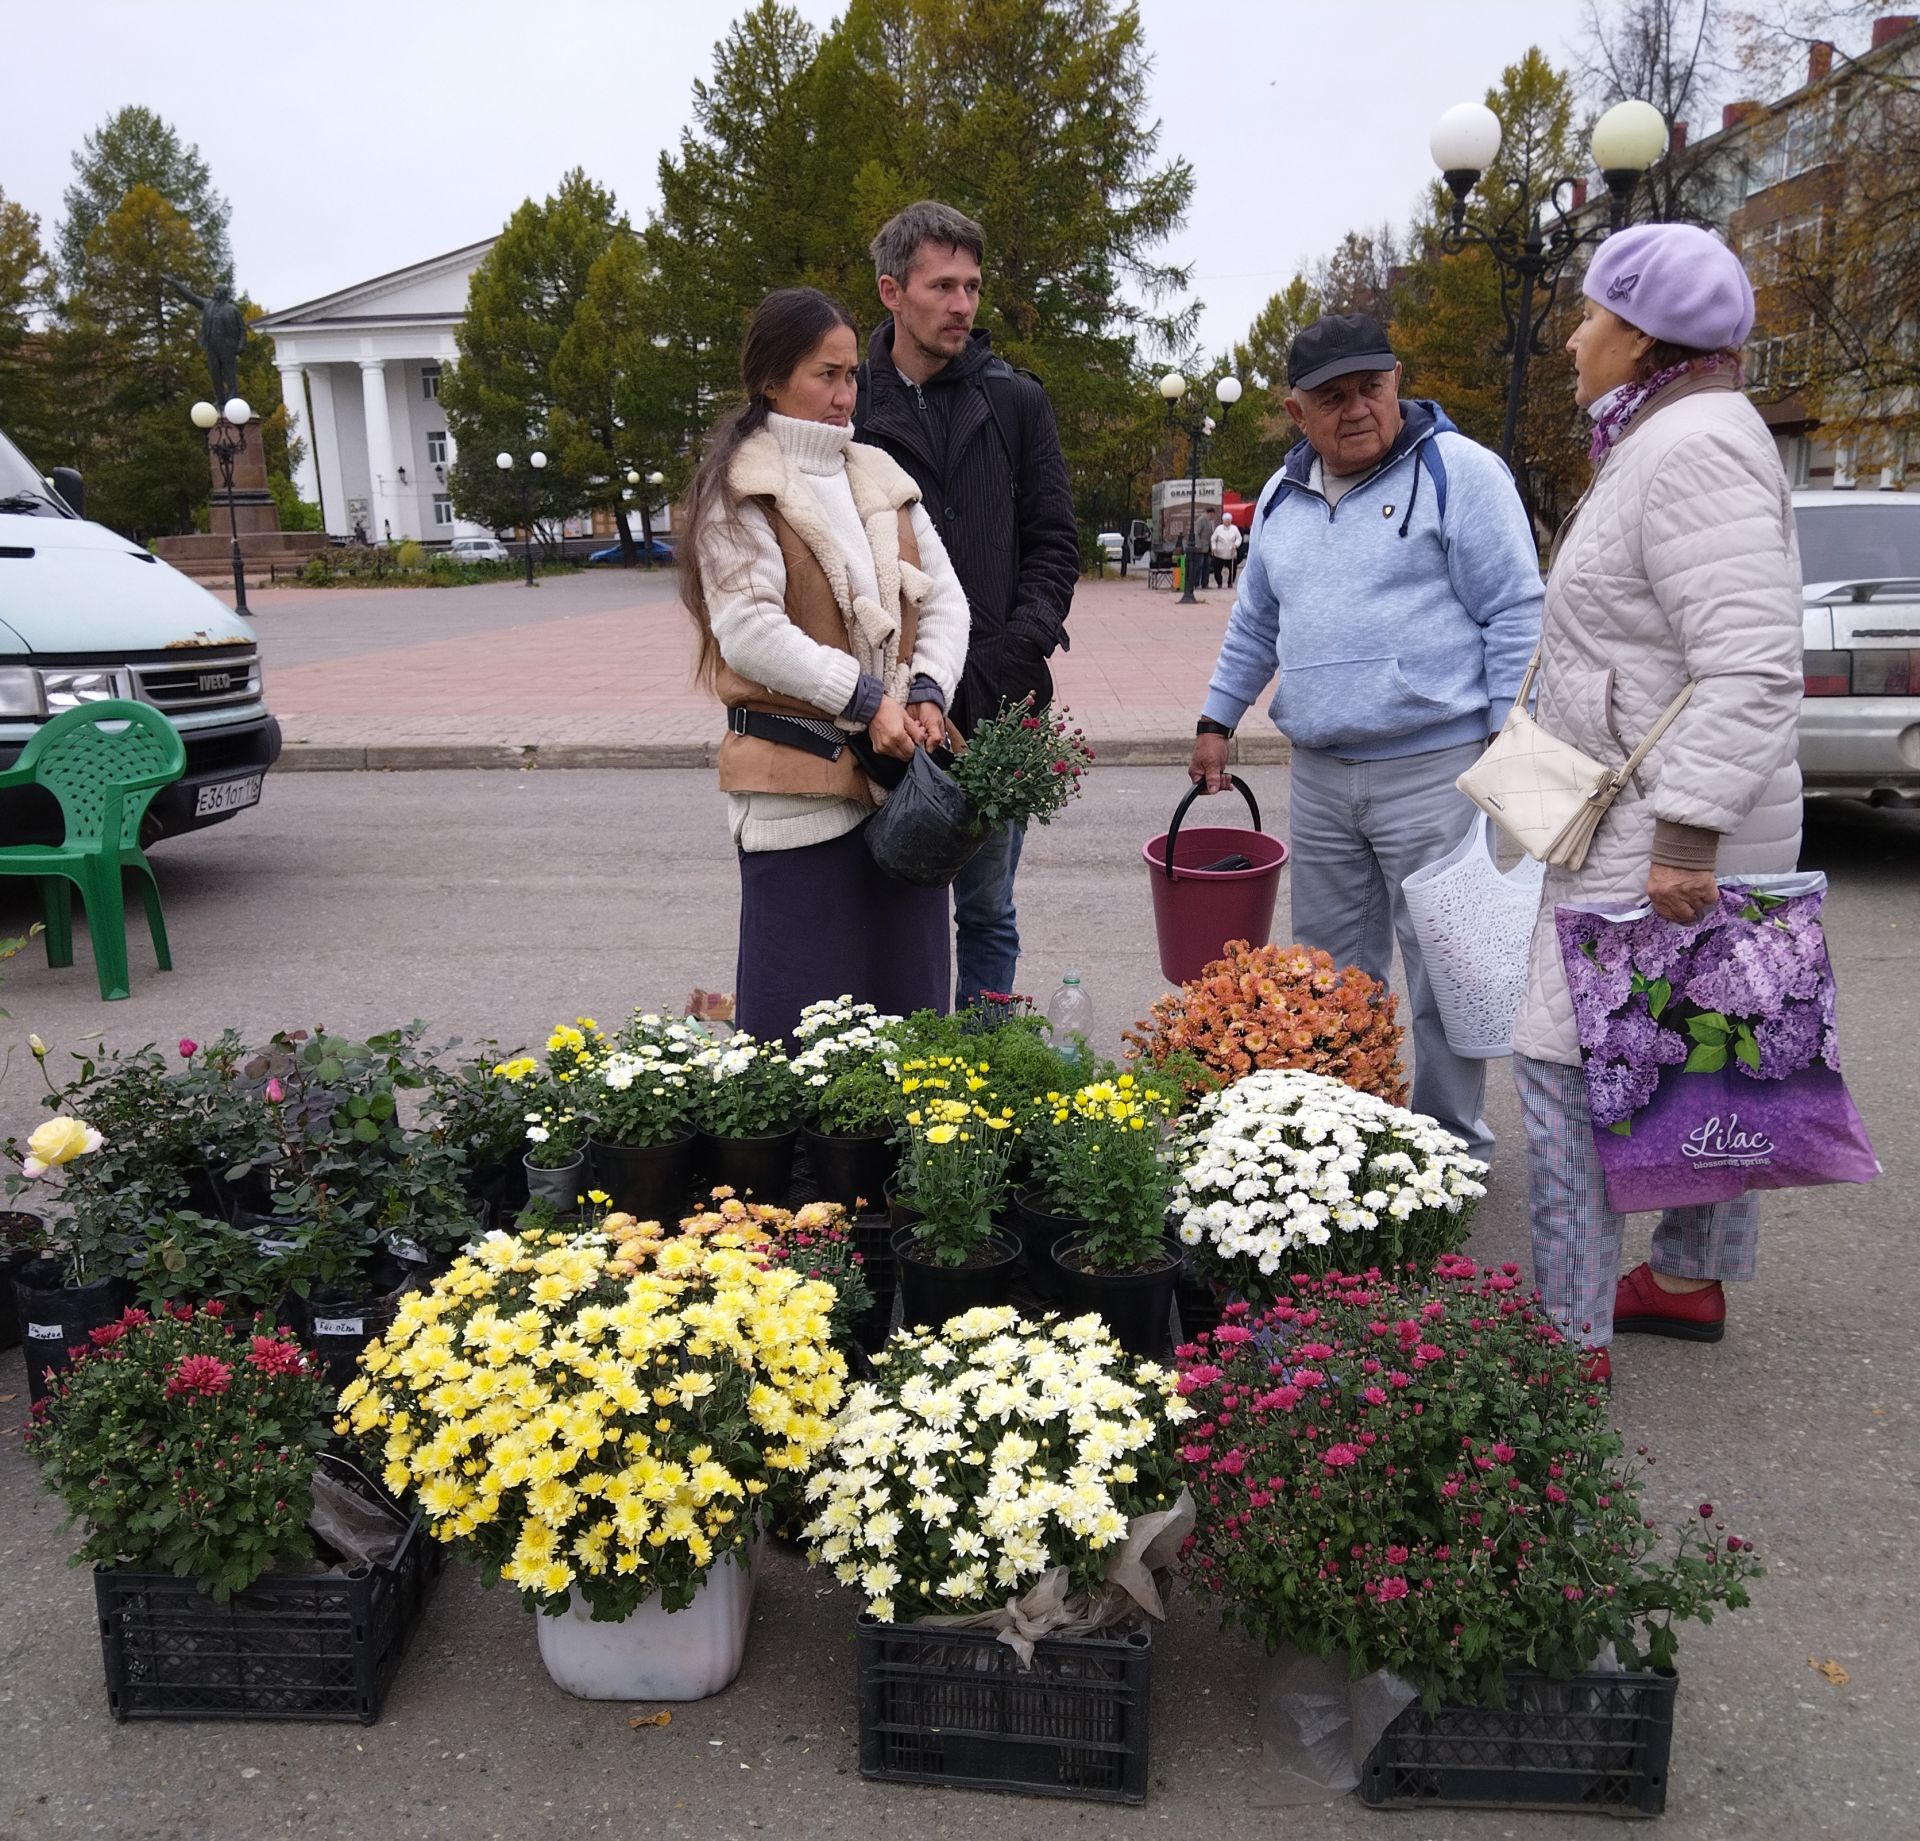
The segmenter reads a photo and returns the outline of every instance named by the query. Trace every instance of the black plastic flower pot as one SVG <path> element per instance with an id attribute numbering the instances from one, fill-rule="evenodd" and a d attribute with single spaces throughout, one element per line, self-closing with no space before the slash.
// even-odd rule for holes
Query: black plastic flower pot
<path id="1" fill-rule="evenodd" d="M 727 1137 L 701 1133 L 697 1160 L 707 1186 L 729 1186 L 739 1198 L 782 1208 L 791 1195 L 794 1158 L 799 1133 L 792 1127 L 783 1132 L 746 1137 Z"/>
<path id="2" fill-rule="evenodd" d="M 21 1339 L 19 1318 L 15 1296 L 14 1281 L 22 1270 L 40 1256 L 44 1223 L 39 1215 L 22 1211 L 0 1211 L 0 1351 L 17 1346 Z"/>
<path id="3" fill-rule="evenodd" d="M 1011 1213 L 1011 1225 L 1021 1241 L 1026 1261 L 1027 1286 L 1045 1303 L 1058 1303 L 1059 1291 L 1053 1264 L 1054 1244 L 1086 1232 L 1087 1223 L 1083 1219 L 1055 1214 L 1046 1209 L 1044 1195 L 1037 1189 L 1028 1188 L 1016 1195 Z"/>
<path id="4" fill-rule="evenodd" d="M 916 1226 L 897 1228 L 890 1244 L 898 1265 L 898 1283 L 903 1325 L 937 1327 L 951 1317 L 976 1308 L 1007 1304 L 1020 1249 L 1010 1237 L 994 1233 L 972 1263 L 955 1267 L 929 1262 L 915 1252 Z"/>
<path id="5" fill-rule="evenodd" d="M 362 1281 L 352 1286 L 315 1285 L 301 1308 L 300 1334 L 336 1390 L 351 1381 L 363 1350 L 391 1326 L 404 1293 L 413 1286 L 417 1268 L 384 1252 L 370 1258 Z"/>
<path id="6" fill-rule="evenodd" d="M 1052 1249 L 1051 1265 L 1061 1309 L 1068 1317 L 1099 1313 L 1125 1351 L 1148 1359 L 1165 1359 L 1171 1344 L 1171 1311 L 1176 1283 L 1186 1259 L 1178 1242 L 1162 1240 L 1163 1265 L 1143 1271 L 1124 1273 L 1100 1273 L 1083 1270 L 1077 1263 L 1081 1243 L 1078 1235 L 1062 1238 Z"/>
<path id="7" fill-rule="evenodd" d="M 28 1402 L 30 1410 L 53 1391 L 47 1375 L 64 1373 L 72 1364 L 71 1350 L 87 1346 L 91 1331 L 117 1320 L 132 1299 L 132 1288 L 122 1277 L 106 1277 L 75 1288 L 62 1283 L 63 1268 L 55 1261 L 38 1259 L 27 1262 L 15 1276 L 14 1289 L 28 1372 Z"/>
<path id="8" fill-rule="evenodd" d="M 522 1159 L 511 1163 L 490 1163 L 476 1167 L 469 1179 L 466 1190 L 484 1229 L 497 1228 L 509 1230 L 530 1198 L 528 1168 Z"/>
<path id="9" fill-rule="evenodd" d="M 696 1136 L 691 1131 L 664 1144 L 639 1147 L 608 1144 L 595 1140 L 588 1147 L 593 1186 L 608 1194 L 613 1209 L 668 1226 L 677 1224 L 685 1215 L 694 1174 L 696 1151 Z"/>
<path id="10" fill-rule="evenodd" d="M 801 1136 L 821 1199 L 838 1203 L 852 1212 L 863 1206 L 877 1207 L 883 1204 L 885 1185 L 898 1166 L 899 1151 L 887 1135 L 863 1136 L 824 1134 L 803 1127 Z"/>

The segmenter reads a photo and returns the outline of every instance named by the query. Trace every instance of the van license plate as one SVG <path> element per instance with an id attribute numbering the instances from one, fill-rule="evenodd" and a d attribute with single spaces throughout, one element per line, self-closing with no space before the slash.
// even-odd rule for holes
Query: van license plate
<path id="1" fill-rule="evenodd" d="M 203 786 L 198 790 L 194 811 L 196 817 L 232 812 L 257 804 L 260 800 L 263 777 L 262 773 L 255 773 L 235 780 Z"/>

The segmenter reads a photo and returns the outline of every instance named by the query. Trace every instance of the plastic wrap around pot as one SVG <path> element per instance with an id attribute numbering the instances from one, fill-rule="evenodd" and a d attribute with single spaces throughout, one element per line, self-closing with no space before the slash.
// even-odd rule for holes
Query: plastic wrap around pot
<path id="1" fill-rule="evenodd" d="M 917 748 L 904 778 L 862 830 L 868 851 L 878 866 L 890 876 L 916 887 L 947 887 L 984 844 L 987 832 L 979 825 L 972 806 L 959 784 L 922 750 Z"/>

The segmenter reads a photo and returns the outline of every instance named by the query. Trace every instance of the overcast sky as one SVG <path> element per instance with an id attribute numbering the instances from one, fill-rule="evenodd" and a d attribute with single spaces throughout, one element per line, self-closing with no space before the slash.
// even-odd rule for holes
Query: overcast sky
<path id="1" fill-rule="evenodd" d="M 691 80 L 711 72 L 713 45 L 741 6 L 727 0 L 75 0 L 11 8 L 0 58 L 0 188 L 38 214 L 51 244 L 79 141 L 111 111 L 134 102 L 153 108 L 199 149 L 233 208 L 231 232 L 240 284 L 267 307 L 280 309 L 493 234 L 523 197 L 543 194 L 574 164 L 613 189 L 637 223 L 656 201 L 655 163 L 688 120 Z M 1205 343 L 1215 351 L 1241 336 L 1269 294 L 1352 227 L 1406 219 L 1432 171 L 1426 143 L 1433 118 L 1454 101 L 1478 98 L 1532 42 L 1563 63 L 1579 38 L 1582 0 L 1232 0 L 1212 8 L 1187 0 L 1141 0 L 1164 153 L 1189 159 L 1197 178 L 1192 210 L 1169 255 L 1194 262 Z M 835 0 L 794 0 L 801 13 L 823 27 L 843 9 Z"/>

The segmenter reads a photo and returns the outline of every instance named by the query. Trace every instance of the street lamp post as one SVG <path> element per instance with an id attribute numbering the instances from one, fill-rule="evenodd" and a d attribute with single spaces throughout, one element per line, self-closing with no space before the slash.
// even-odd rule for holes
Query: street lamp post
<path id="1" fill-rule="evenodd" d="M 545 453 L 535 449 L 529 456 L 530 473 L 519 485 L 523 511 L 523 523 L 526 537 L 525 550 L 526 585 L 530 588 L 536 586 L 534 567 L 534 529 L 533 506 L 537 481 L 534 476 L 548 464 Z M 496 466 L 505 473 L 511 474 L 515 466 L 513 455 L 504 451 L 496 455 Z"/>
<path id="2" fill-rule="evenodd" d="M 651 570 L 653 562 L 651 516 L 651 505 L 653 494 L 666 483 L 664 474 L 656 469 L 643 476 L 635 469 L 629 469 L 626 478 L 629 490 L 627 496 L 632 498 L 643 483 L 648 490 L 639 496 L 642 525 L 643 566 Z"/>
<path id="3" fill-rule="evenodd" d="M 1518 453 L 1519 417 L 1530 356 L 1547 353 L 1541 337 L 1563 272 L 1576 250 L 1625 225 L 1639 179 L 1667 148 L 1667 127 L 1658 110 L 1646 102 L 1628 99 L 1607 110 L 1595 125 L 1590 150 L 1609 191 L 1609 222 L 1576 233 L 1570 219 L 1571 198 L 1579 181 L 1565 176 L 1546 180 L 1537 194 L 1532 174 L 1520 176 L 1518 204 L 1506 219 L 1492 226 L 1466 222 L 1467 198 L 1499 153 L 1504 131 L 1496 114 L 1482 104 L 1462 103 L 1445 112 L 1432 130 L 1431 153 L 1453 195 L 1451 218 L 1442 236 L 1443 252 L 1454 255 L 1475 244 L 1488 250 L 1496 263 L 1506 335 L 1498 355 L 1512 358 L 1500 452 L 1527 497 L 1524 472 Z M 1554 220 L 1543 228 L 1541 215 L 1551 208 Z"/>
<path id="4" fill-rule="evenodd" d="M 1183 592 L 1178 605 L 1195 604 L 1194 586 L 1197 560 L 1197 488 L 1201 457 L 1208 438 L 1215 432 L 1216 422 L 1196 402 L 1188 420 L 1183 423 L 1177 409 L 1188 390 L 1188 380 L 1176 370 L 1161 377 L 1158 388 L 1165 402 L 1170 431 L 1187 433 L 1189 448 L 1189 492 Z M 1214 393 L 1220 407 L 1220 420 L 1223 424 L 1243 392 L 1241 384 L 1230 374 L 1216 381 Z"/>
<path id="5" fill-rule="evenodd" d="M 238 534 L 233 482 L 235 461 L 245 447 L 246 427 L 253 414 L 245 400 L 235 396 L 220 407 L 205 401 L 196 402 L 189 411 L 192 423 L 204 433 L 209 448 L 218 466 L 229 513 L 231 558 L 237 614 L 248 615 L 243 555 Z"/>

